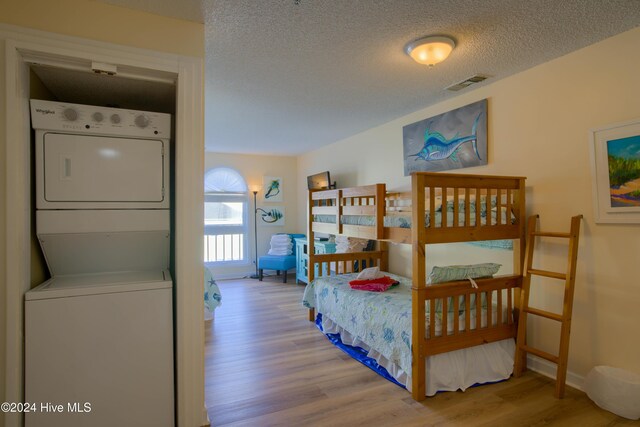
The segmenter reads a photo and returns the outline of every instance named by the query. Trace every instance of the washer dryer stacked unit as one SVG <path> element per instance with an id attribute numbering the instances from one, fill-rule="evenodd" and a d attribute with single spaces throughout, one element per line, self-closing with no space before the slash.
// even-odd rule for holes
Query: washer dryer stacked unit
<path id="1" fill-rule="evenodd" d="M 39 410 L 26 415 L 26 426 L 172 426 L 174 422 L 172 280 L 168 270 L 170 249 L 169 170 L 170 115 L 36 100 L 31 100 L 32 125 L 36 131 L 36 231 L 52 278 L 25 294 L 25 396 L 27 402 L 61 404 L 65 408 L 60 414 Z"/>

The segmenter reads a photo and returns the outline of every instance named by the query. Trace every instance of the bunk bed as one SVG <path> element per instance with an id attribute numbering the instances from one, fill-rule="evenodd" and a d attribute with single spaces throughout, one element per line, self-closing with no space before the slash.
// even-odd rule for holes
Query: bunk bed
<path id="1" fill-rule="evenodd" d="M 515 337 L 525 244 L 525 178 L 521 177 L 435 173 L 414 173 L 411 177 L 411 191 L 407 193 L 387 193 L 384 184 L 338 189 L 310 191 L 308 197 L 309 287 L 314 286 L 314 279 L 336 282 L 337 277 L 328 277 L 340 270 L 346 273 L 343 283 L 364 267 L 376 266 L 387 272 L 387 242 L 412 244 L 412 279 L 397 278 L 410 296 L 406 298 L 409 305 L 410 331 L 402 337 L 411 354 L 407 387 L 416 401 L 426 397 L 426 367 L 431 356 L 501 341 Z M 513 274 L 477 279 L 473 288 L 468 280 L 427 285 L 426 264 L 426 244 L 479 241 L 513 239 Z M 379 243 L 375 251 L 350 253 L 314 254 L 314 233 L 342 235 L 375 240 Z M 305 301 L 311 322 L 316 319 L 314 302 Z M 366 338 L 358 334 L 356 341 L 366 348 Z M 336 300 L 342 287 L 332 288 Z M 370 294 L 353 290 L 352 294 Z"/>

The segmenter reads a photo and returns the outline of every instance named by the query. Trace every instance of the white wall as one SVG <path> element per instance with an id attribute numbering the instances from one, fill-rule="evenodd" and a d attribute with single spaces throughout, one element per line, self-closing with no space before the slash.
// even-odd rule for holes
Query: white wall
<path id="1" fill-rule="evenodd" d="M 527 212 L 541 214 L 541 228 L 547 230 L 568 231 L 570 216 L 583 214 L 569 361 L 569 370 L 577 375 L 576 382 L 595 365 L 606 364 L 640 373 L 640 343 L 636 332 L 640 323 L 640 281 L 635 264 L 640 252 L 640 225 L 606 225 L 594 223 L 588 130 L 608 124 L 640 118 L 640 86 L 637 81 L 640 64 L 640 29 L 635 29 L 539 66 L 432 106 L 299 157 L 298 166 L 299 182 L 310 173 L 328 169 L 340 187 L 385 182 L 389 190 L 409 189 L 410 179 L 403 176 L 402 143 L 402 126 L 460 107 L 488 97 L 489 165 L 454 172 L 527 176 Z M 503 251 L 476 250 L 465 244 L 433 245 L 428 248 L 429 265 L 496 259 L 509 267 L 512 258 Z M 528 339 L 533 345 L 557 354 L 559 331 L 556 325 L 535 319 L 530 324 Z M 557 281 L 534 280 L 538 285 L 531 299 L 532 305 L 549 310 L 561 311 L 562 293 Z M 548 270 L 565 271 L 565 246 L 544 241 L 537 249 L 535 264 Z M 407 275 L 411 273 L 410 247 L 392 247 L 390 270 Z M 306 196 L 304 186 L 298 185 L 299 209 L 304 213 Z M 305 226 L 305 218 L 300 217 L 300 229 Z"/>
<path id="2" fill-rule="evenodd" d="M 270 235 L 277 233 L 304 233 L 304 228 L 300 228 L 299 224 L 297 184 L 298 177 L 297 168 L 296 157 L 215 153 L 206 152 L 205 157 L 205 172 L 216 167 L 228 167 L 236 170 L 243 176 L 250 188 L 256 186 L 262 189 L 263 176 L 282 177 L 283 202 L 264 202 L 264 191 L 260 190 L 257 196 L 257 204 L 259 208 L 269 209 L 270 207 L 283 206 L 285 211 L 285 225 L 281 227 L 274 227 L 258 225 L 258 256 L 265 255 L 269 248 Z M 249 198 L 249 228 L 248 249 L 249 259 L 247 264 L 239 265 L 212 264 L 215 278 L 222 278 L 241 277 L 255 272 L 254 215 L 253 194 Z"/>

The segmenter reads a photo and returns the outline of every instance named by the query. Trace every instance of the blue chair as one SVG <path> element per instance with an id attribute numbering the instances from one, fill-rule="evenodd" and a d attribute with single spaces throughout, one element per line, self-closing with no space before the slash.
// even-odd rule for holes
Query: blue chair
<path id="1" fill-rule="evenodd" d="M 263 269 L 276 270 L 278 276 L 282 270 L 283 274 L 283 283 L 287 283 L 287 271 L 296 267 L 296 247 L 294 239 L 297 238 L 304 238 L 305 234 L 291 234 L 287 233 L 290 237 L 293 244 L 293 250 L 292 255 L 265 255 L 258 258 L 259 277 L 259 281 L 263 280 Z"/>

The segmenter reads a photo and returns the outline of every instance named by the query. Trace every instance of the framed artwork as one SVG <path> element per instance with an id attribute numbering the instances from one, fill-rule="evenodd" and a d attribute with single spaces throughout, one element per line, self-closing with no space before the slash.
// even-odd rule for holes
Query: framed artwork
<path id="1" fill-rule="evenodd" d="M 459 108 L 403 127 L 403 141 L 404 175 L 407 176 L 416 171 L 428 171 L 433 172 L 477 166 L 487 164 L 487 99 L 479 101 Z"/>
<path id="2" fill-rule="evenodd" d="M 595 220 L 598 223 L 640 223 L 640 118 L 628 122 L 615 124 L 596 129 L 590 131 L 590 146 L 592 165 L 593 191 Z"/>
<path id="3" fill-rule="evenodd" d="M 280 206 L 270 207 L 266 209 L 260 208 L 256 208 L 256 214 L 258 219 L 258 223 L 265 226 L 285 226 L 285 211 L 284 207 Z"/>
<path id="4" fill-rule="evenodd" d="M 263 197 L 265 202 L 283 202 L 283 194 L 282 177 L 263 176 Z"/>

